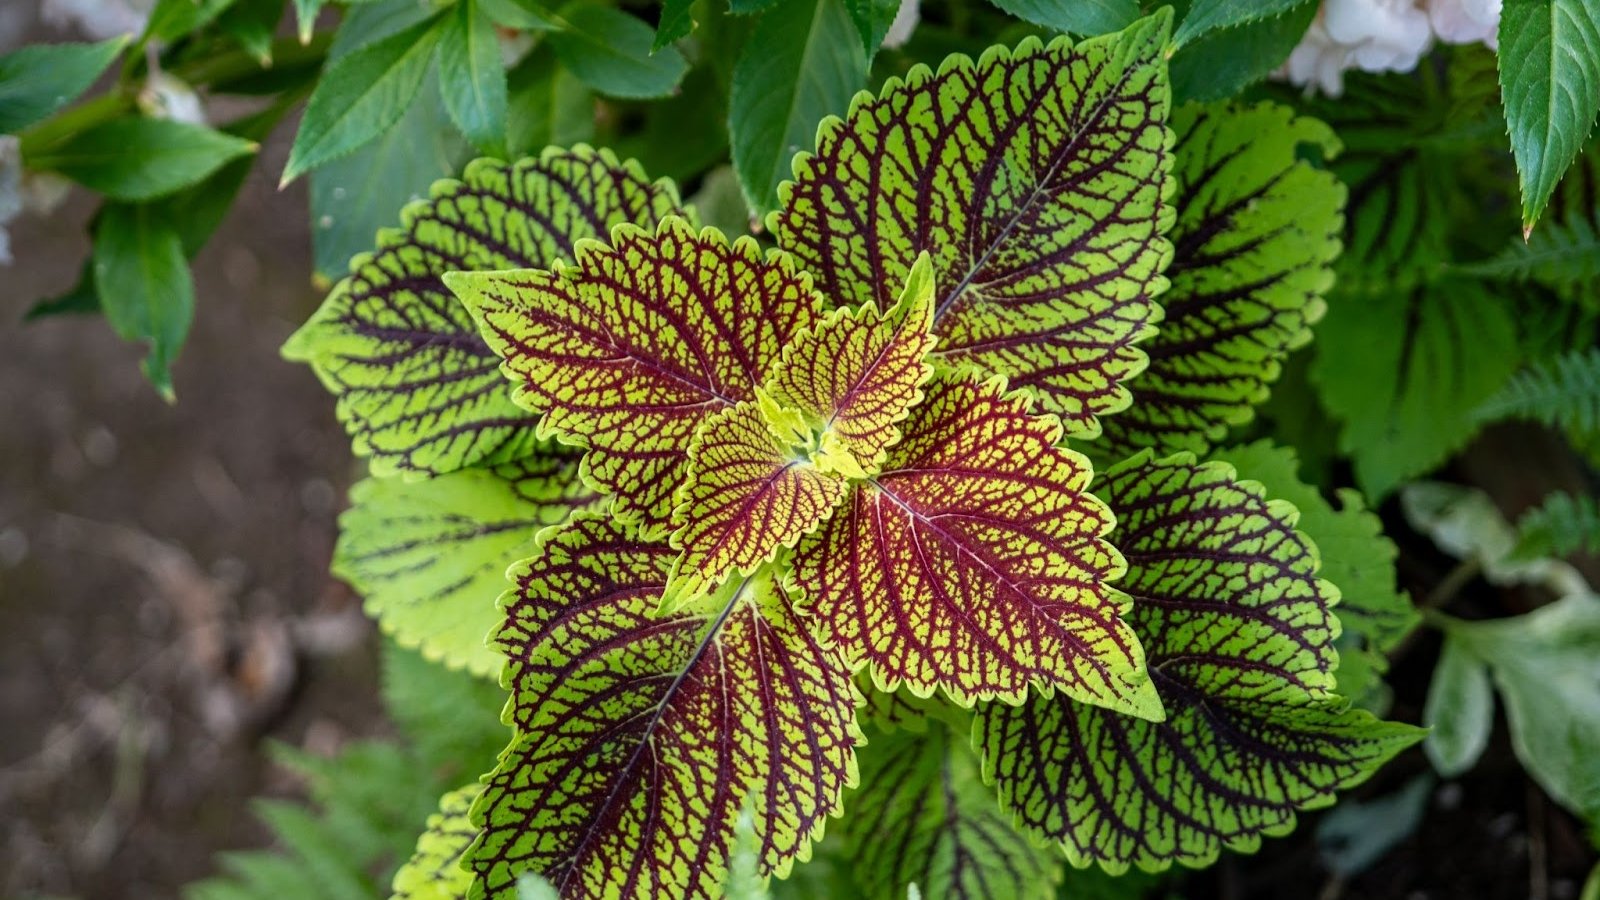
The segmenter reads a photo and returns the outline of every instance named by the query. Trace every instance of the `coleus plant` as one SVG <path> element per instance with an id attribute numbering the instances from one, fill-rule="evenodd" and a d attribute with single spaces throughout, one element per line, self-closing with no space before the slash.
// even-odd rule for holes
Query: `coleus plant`
<path id="1" fill-rule="evenodd" d="M 481 160 L 408 209 L 285 349 L 315 366 L 374 476 L 356 487 L 335 564 L 390 633 L 436 660 L 502 679 L 513 738 L 485 781 L 449 795 L 396 884 L 397 897 L 513 897 L 524 873 L 543 875 L 561 897 L 707 896 L 719 893 L 738 831 L 748 833 L 762 875 L 786 877 L 836 814 L 868 863 L 857 867 L 861 895 L 962 897 L 1051 895 L 1063 860 L 1113 871 L 1208 865 L 1225 848 L 1249 851 L 1419 739 L 1419 731 L 1352 707 L 1337 691 L 1338 587 L 1319 577 L 1319 555 L 1293 508 L 1207 453 L 1250 413 L 1323 310 L 1342 223 L 1343 187 L 1305 158 L 1338 150 L 1330 130 L 1274 104 L 1171 107 L 1164 59 L 1170 18 L 1160 12 L 1122 32 L 1078 43 L 1032 40 L 908 73 L 824 123 L 765 225 L 777 247 L 700 228 L 673 188 L 603 150 L 557 148 L 513 165 Z"/>

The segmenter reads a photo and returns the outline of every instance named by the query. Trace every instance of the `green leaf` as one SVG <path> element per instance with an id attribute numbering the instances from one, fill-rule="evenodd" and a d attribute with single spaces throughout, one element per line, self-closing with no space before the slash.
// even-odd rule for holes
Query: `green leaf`
<path id="1" fill-rule="evenodd" d="M 578 479 L 578 453 L 551 449 L 494 469 L 467 468 L 419 482 L 370 477 L 351 488 L 351 508 L 343 514 L 332 569 L 366 598 L 366 610 L 402 646 L 419 648 L 427 659 L 493 677 L 503 661 L 485 646 L 485 638 L 498 619 L 495 600 L 505 588 L 504 573 L 509 562 L 527 555 L 538 529 L 563 522 L 573 512 L 592 505 L 599 498 Z"/>
<path id="2" fill-rule="evenodd" d="M 152 207 L 141 205 L 107 204 L 101 211 L 94 230 L 93 264 L 101 308 L 115 332 L 125 340 L 148 340 L 151 346 L 141 368 L 158 392 L 170 401 L 174 396 L 170 368 L 189 331 L 194 311 L 194 287 L 179 232 Z"/>
<path id="3" fill-rule="evenodd" d="M 1526 239 L 1513 238 L 1501 252 L 1491 259 L 1460 267 L 1468 274 L 1493 280 L 1543 284 L 1578 302 L 1591 302 L 1600 290 L 1600 208 L 1587 217 L 1575 216 L 1565 221 L 1547 221 Z"/>
<path id="4" fill-rule="evenodd" d="M 280 184 L 286 184 L 316 167 L 349 154 L 387 131 L 404 116 L 430 68 L 444 19 L 440 14 L 399 32 L 356 49 L 328 64 L 307 106 Z"/>
<path id="5" fill-rule="evenodd" d="M 667 218 L 652 232 L 637 227 L 612 230 L 611 245 L 587 244 L 579 247 L 577 265 L 548 271 L 462 273 L 445 279 L 479 323 L 485 341 L 504 361 L 503 370 L 516 386 L 515 401 L 526 409 L 544 413 L 539 433 L 590 447 L 584 474 L 597 486 L 616 495 L 616 513 L 655 534 L 670 523 L 675 492 L 685 476 L 690 439 L 701 422 L 720 410 L 751 399 L 777 363 L 783 347 L 819 317 L 821 302 L 806 279 L 782 254 L 764 255 L 748 237 L 730 244 L 719 232 L 697 231 L 681 218 Z"/>
<path id="6" fill-rule="evenodd" d="M 1487 422 L 1510 418 L 1536 421 L 1582 435 L 1600 433 L 1600 349 L 1590 348 L 1586 350 L 1575 350 L 1538 362 L 1509 379 L 1501 388 L 1477 408 L 1476 419 Z"/>
<path id="7" fill-rule="evenodd" d="M 126 36 L 92 44 L 75 43 L 29 46 L 0 56 L 0 134 L 14 134 L 47 117 L 88 90 L 128 43 Z"/>
<path id="8" fill-rule="evenodd" d="M 1526 512 L 1517 524 L 1518 540 L 1511 557 L 1516 560 L 1528 560 L 1571 555 L 1577 552 L 1600 553 L 1600 506 L 1594 497 L 1557 492 L 1546 497 L 1542 504 Z"/>
<path id="9" fill-rule="evenodd" d="M 699 425 L 688 448 L 686 474 L 675 498 L 673 546 L 682 551 L 670 572 L 662 605 L 673 610 L 733 575 L 745 577 L 820 524 L 844 498 L 845 478 L 795 453 L 777 437 L 755 402 L 747 401 L 710 415 Z"/>
<path id="10" fill-rule="evenodd" d="M 536 153 L 546 146 L 570 146 L 594 140 L 595 96 L 584 84 L 558 63 L 553 54 L 536 49 L 509 74 L 510 103 L 508 112 L 509 150 L 513 157 Z"/>
<path id="11" fill-rule="evenodd" d="M 441 93 L 448 113 L 470 142 L 483 153 L 504 158 L 507 153 L 507 79 L 494 23 L 475 0 L 461 0 L 445 25 L 440 41 L 438 73 Z"/>
<path id="12" fill-rule="evenodd" d="M 112 199 L 132 202 L 158 198 L 199 182 L 230 161 L 255 152 L 257 144 L 201 126 L 169 120 L 133 116 L 105 121 L 27 156 L 24 161 L 28 169 L 56 172 Z"/>
<path id="13" fill-rule="evenodd" d="M 1434 469 L 1476 432 L 1475 410 L 1505 382 L 1519 360 L 1515 325 L 1506 304 L 1474 282 L 1447 279 L 1432 287 L 1384 295 L 1336 294 L 1318 334 L 1317 354 L 1311 373 L 1325 407 L 1342 421 L 1340 449 L 1353 457 L 1357 481 L 1368 496 L 1379 500 L 1404 480 Z"/>
<path id="14" fill-rule="evenodd" d="M 677 48 L 667 47 L 652 53 L 655 32 L 640 19 L 609 7 L 580 2 L 563 9 L 564 28 L 550 33 L 548 41 L 563 65 L 579 78 L 600 93 L 623 98 L 649 98 L 665 96 L 674 90 L 687 71 L 687 62 Z"/>
<path id="15" fill-rule="evenodd" d="M 495 23 L 509 29 L 524 31 L 546 31 L 558 29 L 558 23 L 544 7 L 535 0 L 477 0 L 478 5 Z"/>
<path id="16" fill-rule="evenodd" d="M 781 877 L 801 858 L 856 776 L 854 711 L 860 700 L 846 670 L 803 627 L 780 588 L 763 579 L 747 580 L 676 615 L 655 616 L 673 550 L 663 543 L 646 543 L 613 522 L 584 516 L 542 535 L 536 556 L 512 569 L 517 585 L 495 644 L 510 659 L 503 680 L 514 692 L 508 715 L 519 731 L 472 813 L 486 831 L 468 856 L 478 876 L 471 897 L 510 897 L 523 870 L 548 878 L 562 897 L 709 896 L 724 877 L 738 819 L 747 810 L 761 848 L 760 872 Z"/>
<path id="17" fill-rule="evenodd" d="M 1414 835 L 1422 823 L 1434 792 L 1435 782 L 1433 777 L 1425 773 L 1415 777 L 1400 791 L 1365 801 L 1350 800 L 1343 802 L 1318 823 L 1316 836 L 1320 861 L 1335 876 L 1348 879 L 1367 871 L 1393 849 Z"/>
<path id="18" fill-rule="evenodd" d="M 474 800 L 482 793 L 483 784 L 474 783 L 448 793 L 440 798 L 438 811 L 429 816 L 411 857 L 396 873 L 393 880 L 391 900 L 459 900 L 470 889 L 472 877 L 470 872 L 458 866 L 459 859 L 477 836 L 479 830 L 471 824 L 469 812 Z"/>
<path id="19" fill-rule="evenodd" d="M 1122 572 L 1121 560 L 1103 536 L 1111 525 L 1110 511 L 1087 491 L 1091 473 L 1085 457 L 1060 447 L 1060 423 L 1030 414 L 1026 398 L 1006 394 L 1001 379 L 979 383 L 959 373 L 941 373 L 923 387 L 926 397 L 903 424 L 904 439 L 892 448 L 880 474 L 854 485 L 848 499 L 821 529 L 799 542 L 791 576 L 811 614 L 852 668 L 870 665 L 877 688 L 888 692 L 903 684 L 920 697 L 941 688 L 958 703 L 997 697 L 1016 703 L 1034 686 L 1053 688 L 1072 698 L 1155 719 L 1163 715 L 1144 667 L 1144 654 L 1123 618 L 1128 600 L 1110 585 Z"/>
<path id="20" fill-rule="evenodd" d="M 1531 232 L 1564 172 L 1576 159 L 1600 112 L 1600 5 L 1590 0 L 1506 0 L 1499 24 L 1500 79 L 1505 113 L 1520 179 L 1524 233 Z"/>
<path id="21" fill-rule="evenodd" d="M 217 27 L 231 37 L 264 68 L 272 66 L 272 43 L 285 7 L 283 0 L 238 0 L 217 18 Z"/>
<path id="22" fill-rule="evenodd" d="M 1063 32 L 1081 35 L 1098 35 L 1118 31 L 1136 20 L 1140 13 L 1138 0 L 1041 0 L 990 0 L 993 5 L 1012 15 L 1037 25 Z"/>
<path id="23" fill-rule="evenodd" d="M 509 731 L 499 718 L 507 696 L 498 682 L 464 670 L 454 670 L 428 660 L 420 653 L 390 640 L 383 643 L 381 687 L 384 707 L 428 770 L 444 778 L 457 779 L 476 775 L 487 761 L 493 759 L 508 741 Z M 501 586 L 507 586 L 502 573 Z"/>
<path id="24" fill-rule="evenodd" d="M 619 154 L 637 159 L 650 171 L 675 180 L 698 178 L 710 167 L 726 160 L 728 151 L 726 87 L 719 83 L 715 71 L 708 65 L 690 71 L 674 96 L 644 105 L 640 127 L 614 139 L 614 146 Z M 742 228 L 733 235 L 744 233 Z"/>
<path id="25" fill-rule="evenodd" d="M 435 183 L 430 200 L 408 206 L 401 216 L 403 229 L 381 232 L 376 253 L 356 259 L 351 276 L 336 286 L 313 317 L 284 345 L 286 357 L 311 363 L 326 386 L 339 398 L 338 410 L 359 456 L 370 456 L 374 474 L 434 474 L 518 459 L 534 449 L 534 419 L 510 401 L 495 353 L 481 340 L 470 313 L 449 294 L 440 278 L 446 272 L 543 267 L 572 256 L 577 242 L 607 234 L 625 221 L 649 225 L 679 208 L 671 184 L 648 181 L 643 173 L 606 152 L 581 147 L 570 151 L 554 150 L 511 166 L 484 160 L 469 166 L 461 181 Z"/>
<path id="26" fill-rule="evenodd" d="M 172 42 L 206 26 L 235 4 L 238 0 L 157 0 L 146 24 L 143 40 L 156 40 L 162 42 Z"/>
<path id="27" fill-rule="evenodd" d="M 1198 37 L 1213 31 L 1232 28 L 1271 17 L 1275 17 L 1310 4 L 1312 0 L 1195 0 L 1170 41 L 1174 47 L 1181 47 Z"/>
<path id="28" fill-rule="evenodd" d="M 1344 189 L 1333 176 L 1298 159 L 1305 144 L 1331 155 L 1339 146 L 1331 129 L 1315 120 L 1298 117 L 1287 106 L 1185 105 L 1174 116 L 1178 220 L 1170 236 L 1176 249 L 1167 273 L 1172 285 L 1160 300 L 1166 312 L 1156 336 L 1143 345 L 1150 367 L 1132 383 L 1133 405 L 1104 424 L 1109 444 L 1119 456 L 1145 446 L 1162 453 L 1184 449 L 1201 454 L 1254 415 L 1253 407 L 1265 399 L 1289 352 L 1311 341 L 1311 327 L 1327 309 L 1322 295 L 1333 285 L 1332 261 L 1339 253 Z"/>
<path id="29" fill-rule="evenodd" d="M 312 37 L 317 17 L 327 0 L 293 0 L 296 17 L 298 38 L 302 44 L 308 44 Z"/>
<path id="30" fill-rule="evenodd" d="M 702 180 L 700 188 L 688 201 L 689 206 L 697 213 L 699 220 L 709 227 L 713 227 L 732 237 L 747 235 L 752 230 L 753 214 L 745 200 L 736 175 L 730 166 L 724 165 L 711 170 Z"/>
<path id="31" fill-rule="evenodd" d="M 83 264 L 78 281 L 63 294 L 37 301 L 24 315 L 23 322 L 29 322 L 52 316 L 96 313 L 100 312 L 100 302 L 97 288 L 94 282 L 94 267 L 92 257 Z"/>
<path id="32" fill-rule="evenodd" d="M 1173 55 L 1169 63 L 1173 97 L 1180 101 L 1214 101 L 1234 96 L 1263 79 L 1284 64 L 1315 18 L 1321 4 L 1301 3 L 1283 14 L 1254 20 L 1234 27 L 1211 31 L 1190 40 Z"/>
<path id="33" fill-rule="evenodd" d="M 1473 767 L 1487 747 L 1494 726 L 1494 698 L 1487 666 L 1459 643 L 1447 637 L 1430 683 L 1422 723 L 1431 730 L 1423 745 L 1430 761 L 1442 777 L 1451 778 L 1461 775 Z"/>
<path id="34" fill-rule="evenodd" d="M 658 52 L 690 34 L 696 24 L 692 16 L 693 0 L 663 0 L 662 9 L 652 45 L 652 52 Z"/>
<path id="35" fill-rule="evenodd" d="M 317 279 L 329 284 L 347 274 L 354 255 L 372 249 L 376 233 L 398 220 L 404 205 L 427 197 L 428 186 L 438 179 L 453 175 L 472 153 L 445 112 L 437 85 L 425 82 L 400 121 L 375 140 L 344 157 L 325 164 L 310 174 L 310 198 L 314 262 Z"/>
<path id="36" fill-rule="evenodd" d="M 1600 758 L 1593 751 L 1600 743 L 1600 597 L 1577 592 L 1526 615 L 1506 619 L 1470 622 L 1440 617 L 1450 639 L 1488 665 L 1505 708 L 1514 750 L 1535 781 L 1555 800 L 1582 817 L 1600 816 Z"/>
<path id="37" fill-rule="evenodd" d="M 1146 356 L 1134 344 L 1150 334 L 1159 311 L 1152 298 L 1167 285 L 1161 273 L 1173 250 L 1164 236 L 1174 215 L 1166 204 L 1171 141 L 1162 50 L 1170 14 L 1145 19 L 1122 34 L 1070 46 L 1064 37 L 1046 46 L 1031 38 L 1014 49 L 995 48 L 977 62 L 954 56 L 936 73 L 921 67 L 887 84 L 879 97 L 859 99 L 845 120 L 824 125 L 816 152 L 795 161 L 796 181 L 781 189 L 784 209 L 770 220 L 780 244 L 814 272 L 821 293 L 841 304 L 888 306 L 920 253 L 931 255 L 939 294 L 935 305 L 936 361 L 974 365 L 1038 396 L 1041 408 L 1062 418 L 1070 437 L 1098 434 L 1098 415 L 1126 408 L 1130 397 L 1122 382 L 1143 368 Z"/>
<path id="38" fill-rule="evenodd" d="M 871 60 L 875 56 L 898 13 L 902 4 L 902 0 L 844 0 L 844 4 L 859 34 L 867 60 Z"/>
<path id="39" fill-rule="evenodd" d="M 1069 860 L 1081 867 L 1095 860 L 1108 871 L 1208 865 L 1226 848 L 1252 853 L 1263 836 L 1283 834 L 1294 826 L 1297 810 L 1328 805 L 1334 791 L 1353 786 L 1424 733 L 1413 726 L 1381 722 L 1332 694 L 1337 624 L 1329 609 L 1337 592 L 1316 577 L 1316 551 L 1294 528 L 1295 511 L 1219 464 L 1196 464 L 1187 453 L 1154 463 L 1147 452 L 1107 472 L 1099 488 L 1119 517 L 1111 540 L 1127 557 L 1128 573 L 1120 585 L 1134 597 L 1129 619 L 1147 650 L 1149 670 L 1169 713 L 1164 722 L 1151 722 L 1045 695 L 1032 695 L 1021 707 L 995 703 L 979 706 L 975 732 L 985 771 L 1022 827 L 1062 844 Z"/>
<path id="40" fill-rule="evenodd" d="M 1337 684 L 1342 695 L 1357 701 L 1376 686 L 1376 680 L 1387 668 L 1387 654 L 1415 629 L 1421 617 L 1409 598 L 1397 588 L 1397 548 L 1383 533 L 1382 522 L 1365 507 L 1359 491 L 1340 489 L 1338 510 L 1317 491 L 1300 480 L 1295 452 L 1261 441 L 1250 445 L 1219 450 L 1215 458 L 1232 465 L 1239 477 L 1262 483 L 1270 496 L 1292 504 L 1300 514 L 1295 526 L 1318 548 L 1322 563 L 1318 575 L 1339 589 L 1338 615 L 1344 630 L 1338 643 L 1341 657 Z"/>
<path id="41" fill-rule="evenodd" d="M 778 185 L 787 176 L 796 153 L 812 147 L 820 124 L 827 116 L 845 113 L 854 94 L 866 84 L 867 59 L 841 0 L 789 0 L 761 19 L 742 50 L 733 74 L 728 123 L 733 163 L 750 206 L 763 214 L 783 206 Z"/>
<path id="42" fill-rule="evenodd" d="M 1051 900 L 1061 879 L 1062 859 L 1053 850 L 1037 847 L 1028 837 L 1014 829 L 981 778 L 975 755 L 941 726 L 922 735 L 901 731 L 871 734 L 861 759 L 861 789 L 846 799 L 849 811 L 841 824 L 859 900 L 905 900 L 908 885 L 915 885 L 925 900 L 980 900 L 987 897 L 1014 900 Z"/>
<path id="43" fill-rule="evenodd" d="M 889 448 L 902 438 L 899 425 L 922 398 L 921 386 L 933 372 L 923 358 L 935 342 L 930 333 L 935 289 L 928 257 L 922 256 L 912 270 L 895 306 L 881 314 L 872 302 L 858 309 L 840 309 L 798 336 L 784 349 L 782 361 L 765 388 L 772 399 L 801 415 L 825 461 L 834 459 L 833 469 L 856 478 L 878 473 Z"/>

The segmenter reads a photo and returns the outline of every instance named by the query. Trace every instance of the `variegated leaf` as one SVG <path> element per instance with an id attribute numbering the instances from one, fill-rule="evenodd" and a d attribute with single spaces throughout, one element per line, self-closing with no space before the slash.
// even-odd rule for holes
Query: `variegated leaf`
<path id="1" fill-rule="evenodd" d="M 781 589 L 763 577 L 743 580 L 668 617 L 655 615 L 674 553 L 664 542 L 641 542 L 633 528 L 585 515 L 543 535 L 536 556 L 513 569 L 515 588 L 495 644 L 510 659 L 503 680 L 514 692 L 508 715 L 519 731 L 474 809 L 474 821 L 486 830 L 468 856 L 476 877 L 472 897 L 514 897 L 518 874 L 537 872 L 568 898 L 710 898 L 722 882 L 740 813 L 749 814 L 763 874 L 781 875 L 809 855 L 810 843 L 856 778 L 854 713 L 860 700 L 845 668 L 800 625 Z"/>
<path id="2" fill-rule="evenodd" d="M 526 408 L 544 413 L 540 432 L 590 447 L 584 470 L 597 486 L 617 495 L 617 513 L 657 534 L 670 522 L 675 491 L 685 475 L 688 446 L 697 426 L 710 414 L 752 398 L 778 362 L 783 346 L 819 318 L 820 302 L 809 281 L 782 253 L 764 255 L 751 238 L 729 242 L 715 230 L 696 231 L 682 219 L 668 218 L 655 231 L 620 227 L 609 245 L 589 244 L 579 249 L 577 263 L 557 270 L 458 274 L 447 280 L 479 321 L 482 332 L 516 387 L 515 400 Z"/>
<path id="3" fill-rule="evenodd" d="M 466 895 L 471 883 L 471 874 L 459 865 L 460 859 L 479 832 L 471 824 L 469 812 L 473 802 L 483 789 L 482 784 L 474 783 L 443 795 L 438 812 L 429 816 L 412 857 L 396 873 L 393 880 L 391 900 L 459 900 Z"/>
<path id="4" fill-rule="evenodd" d="M 1171 246 L 1164 236 L 1174 216 L 1168 204 L 1171 134 L 1166 125 L 1170 97 L 1163 54 L 1171 12 L 1162 12 L 1115 34 L 1071 45 L 1066 38 L 990 50 L 978 61 L 952 56 L 936 73 L 922 66 L 888 82 L 877 98 L 858 98 L 843 121 L 824 121 L 815 153 L 796 157 L 794 181 L 779 188 L 785 207 L 771 218 L 779 243 L 815 272 L 824 295 L 844 303 L 887 306 L 920 252 L 931 254 L 939 288 L 934 315 L 939 360 L 975 364 L 1037 394 L 1044 409 L 1060 416 L 1071 435 L 1097 435 L 1099 416 L 1128 406 L 1124 381 L 1144 368 L 1145 356 L 1134 344 L 1151 333 Z"/>
<path id="5" fill-rule="evenodd" d="M 1006 394 L 1001 380 L 980 382 L 960 373 L 937 373 L 925 386 L 926 398 L 904 423 L 905 438 L 891 451 L 880 474 L 856 484 L 844 504 L 823 527 L 797 545 L 793 576 L 822 632 L 854 666 L 870 665 L 878 687 L 889 690 L 902 683 L 921 696 L 941 688 L 959 702 L 998 697 L 1016 702 L 1032 685 L 1057 688 L 1072 698 L 1154 718 L 1162 716 L 1138 641 L 1122 618 L 1128 599 L 1110 585 L 1123 572 L 1123 560 L 1103 537 L 1113 524 L 1107 507 L 1088 493 L 1091 471 L 1083 456 L 1057 446 L 1062 431 L 1057 420 L 1030 415 L 1026 398 Z"/>
<path id="6" fill-rule="evenodd" d="M 986 770 L 1020 825 L 1060 842 L 1075 865 L 1097 861 L 1111 872 L 1211 863 L 1224 847 L 1249 852 L 1266 836 L 1283 834 L 1293 828 L 1298 810 L 1331 804 L 1334 791 L 1359 783 L 1390 757 L 1422 736 L 1419 728 L 1378 720 L 1332 694 L 1337 624 L 1330 610 L 1337 592 L 1316 576 L 1317 552 L 1294 528 L 1294 507 L 1264 498 L 1258 484 L 1238 480 L 1225 464 L 1198 464 L 1187 454 L 1153 463 L 1146 452 L 1108 472 L 1100 489 L 1120 518 L 1112 539 L 1128 558 L 1124 587 L 1135 599 L 1130 619 L 1149 653 L 1149 670 L 1169 713 L 1160 724 L 1039 695 L 1016 707 L 992 703 L 979 708 L 975 732 Z"/>
<path id="7" fill-rule="evenodd" d="M 354 259 L 350 276 L 336 285 L 318 311 L 284 346 L 285 357 L 311 363 L 321 380 L 338 398 L 337 410 L 358 455 L 369 456 L 374 474 L 426 475 L 515 460 L 535 448 L 535 417 L 513 404 L 496 369 L 499 361 L 480 337 L 471 316 L 447 291 L 440 277 L 451 271 L 547 267 L 572 256 L 577 241 L 606 236 L 621 222 L 649 226 L 681 208 L 670 182 L 650 182 L 634 163 L 619 162 L 610 152 L 579 148 L 549 151 L 511 166 L 485 159 L 470 165 L 461 180 L 436 182 L 430 198 L 405 208 L 400 229 L 379 232 L 377 252 Z"/>

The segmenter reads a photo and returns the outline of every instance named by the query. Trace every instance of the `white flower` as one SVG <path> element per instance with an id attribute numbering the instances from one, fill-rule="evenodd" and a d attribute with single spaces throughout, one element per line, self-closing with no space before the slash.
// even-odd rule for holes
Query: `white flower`
<path id="1" fill-rule="evenodd" d="M 1441 40 L 1447 43 L 1458 44 L 1481 42 L 1497 50 L 1497 31 L 1502 8 L 1502 0 L 1427 0 L 1429 20 L 1434 31 Z"/>
<path id="2" fill-rule="evenodd" d="M 147 116 L 169 119 L 188 124 L 206 124 L 205 112 L 199 96 L 186 82 L 164 72 L 153 71 L 136 99 L 140 108 Z"/>
<path id="3" fill-rule="evenodd" d="M 1409 71 L 1415 67 L 1433 39 L 1427 13 L 1416 6 L 1415 0 L 1325 0 L 1315 20 L 1284 66 L 1275 75 L 1335 97 L 1343 93 L 1343 71 L 1354 67 L 1370 72 Z"/>
<path id="4" fill-rule="evenodd" d="M 882 45 L 888 48 L 897 48 L 905 44 L 920 21 L 920 0 L 901 0 L 897 13 L 885 35 Z"/>

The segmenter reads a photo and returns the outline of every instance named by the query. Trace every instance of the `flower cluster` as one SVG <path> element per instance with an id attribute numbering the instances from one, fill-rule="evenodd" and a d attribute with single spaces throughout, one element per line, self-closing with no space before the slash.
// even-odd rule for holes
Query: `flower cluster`
<path id="1" fill-rule="evenodd" d="M 1496 48 L 1496 33 L 1503 0 L 1324 0 L 1316 18 L 1277 76 L 1334 97 L 1343 93 L 1343 72 L 1353 67 L 1372 72 L 1411 71 L 1435 39 L 1454 44 L 1481 42 Z"/>

